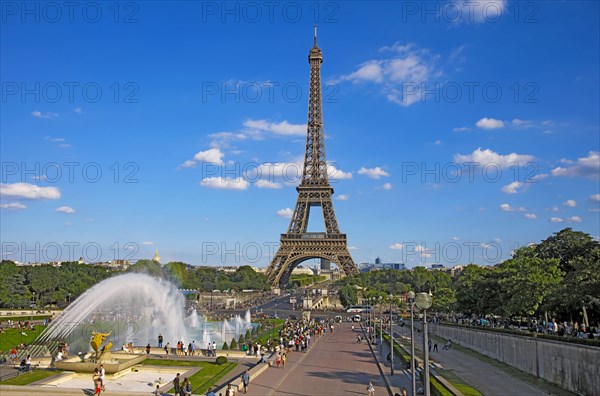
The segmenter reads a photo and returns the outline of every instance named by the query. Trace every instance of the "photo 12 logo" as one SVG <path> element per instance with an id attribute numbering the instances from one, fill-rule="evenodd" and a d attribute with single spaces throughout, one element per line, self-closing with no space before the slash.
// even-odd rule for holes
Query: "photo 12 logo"
<path id="1" fill-rule="evenodd" d="M 71 23 L 97 23 L 102 22 L 132 24 L 139 23 L 139 15 L 140 7 L 138 2 L 124 1 L 105 2 L 87 1 L 1 1 L 0 6 L 2 23 Z"/>
<path id="2" fill-rule="evenodd" d="M 263 22 L 272 23 L 280 22 L 289 23 L 297 23 L 303 20 L 309 20 L 315 23 L 322 23 L 326 24 L 339 22 L 339 2 L 302 2 L 288 1 L 284 2 L 274 1 L 263 1 L 259 2 L 253 1 L 202 1 L 201 20 L 204 23 L 216 21 L 223 23 L 259 23 Z"/>
<path id="3" fill-rule="evenodd" d="M 104 98 L 110 100 L 114 103 L 139 103 L 139 87 L 137 83 L 133 82 L 113 82 L 106 84 L 92 81 L 80 82 L 79 81 L 49 82 L 6 81 L 1 83 L 0 88 L 0 97 L 1 103 L 7 103 L 16 101 L 22 103 L 46 103 L 50 104 L 59 103 L 98 103 Z"/>
<path id="4" fill-rule="evenodd" d="M 109 165 L 103 165 L 97 162 L 48 162 L 44 163 L 38 162 L 31 163 L 23 162 L 12 162 L 8 161 L 1 163 L 1 179 L 2 183 L 13 183 L 17 182 L 26 183 L 30 181 L 42 181 L 53 184 L 61 182 L 74 183 L 80 182 L 89 183 L 97 183 L 103 180 L 109 180 L 115 183 L 119 183 L 134 184 L 139 182 L 138 176 L 139 166 L 136 162 L 127 162 L 123 163 L 115 162 Z"/>
<path id="5" fill-rule="evenodd" d="M 39 242 L 2 242 L 0 245 L 2 259 L 23 263 L 37 263 L 44 264 L 62 262 L 69 262 L 80 261 L 84 263 L 99 263 L 105 260 L 107 264 L 113 263 L 118 264 L 134 259 L 140 249 L 139 245 L 134 242 L 113 242 L 103 248 L 101 244 L 97 242 L 70 242 L 47 242 L 43 243 Z"/>

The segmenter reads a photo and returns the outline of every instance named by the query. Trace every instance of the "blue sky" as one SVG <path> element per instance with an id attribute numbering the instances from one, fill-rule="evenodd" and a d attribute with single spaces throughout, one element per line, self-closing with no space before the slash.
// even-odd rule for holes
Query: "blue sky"
<path id="1" fill-rule="evenodd" d="M 515 247 L 541 240 L 567 226 L 600 236 L 599 3 L 483 1 L 477 2 L 375 2 L 267 3 L 175 2 L 83 3 L 70 10 L 60 3 L 2 3 L 1 46 L 1 223 L 2 257 L 22 261 L 67 260 L 81 256 L 90 261 L 120 258 L 149 258 L 157 248 L 163 261 L 178 260 L 200 265 L 237 264 L 267 265 L 280 234 L 286 231 L 296 198 L 294 171 L 302 167 L 309 72 L 307 57 L 315 21 L 324 58 L 322 69 L 326 142 L 338 220 L 356 262 L 372 262 L 378 255 L 386 262 L 406 262 L 409 267 L 440 262 L 447 265 L 475 263 L 490 264 L 506 259 Z M 317 216 L 310 218 L 313 231 L 323 228 Z"/>

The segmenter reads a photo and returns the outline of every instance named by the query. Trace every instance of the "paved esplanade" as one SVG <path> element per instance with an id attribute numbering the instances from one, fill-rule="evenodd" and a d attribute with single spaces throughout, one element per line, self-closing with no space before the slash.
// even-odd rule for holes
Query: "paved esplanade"
<path id="1" fill-rule="evenodd" d="M 367 395 L 367 387 L 370 379 L 373 383 L 376 396 L 383 396 L 388 394 L 386 387 L 368 345 L 364 343 L 360 344 L 355 343 L 360 330 L 352 331 L 350 323 L 336 323 L 334 335 L 329 333 L 320 337 L 316 336 L 311 341 L 311 345 L 307 353 L 292 352 L 287 355 L 288 359 L 284 369 L 271 367 L 251 382 L 249 388 L 248 395 L 262 396 L 273 395 Z"/>

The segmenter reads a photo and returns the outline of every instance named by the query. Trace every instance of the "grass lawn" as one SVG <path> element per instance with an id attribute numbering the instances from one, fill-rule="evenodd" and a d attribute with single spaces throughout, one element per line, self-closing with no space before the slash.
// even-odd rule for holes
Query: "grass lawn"
<path id="1" fill-rule="evenodd" d="M 2 354 L 8 354 L 11 348 L 16 346 L 21 343 L 29 344 L 35 340 L 43 330 L 45 326 L 37 325 L 35 327 L 35 331 L 26 330 L 10 329 L 5 329 L 3 333 L 0 333 L 0 350 Z M 20 332 L 24 332 L 28 336 L 23 336 Z"/>
<path id="2" fill-rule="evenodd" d="M 27 385 L 40 380 L 56 375 L 62 372 L 61 370 L 48 370 L 38 369 L 31 372 L 22 374 L 16 377 L 0 382 L 1 385 Z"/>
<path id="3" fill-rule="evenodd" d="M 218 365 L 213 362 L 185 361 L 154 359 L 146 359 L 141 363 L 148 365 L 187 367 L 197 367 L 202 369 L 189 378 L 194 390 L 193 393 L 197 393 L 204 394 L 209 387 L 213 385 L 220 379 L 235 367 L 238 363 L 229 362 L 222 365 Z M 167 393 L 171 393 L 174 389 L 170 389 Z M 180 381 L 183 382 L 183 377 Z"/>
<path id="4" fill-rule="evenodd" d="M 457 389 L 466 396 L 482 396 L 482 394 L 476 389 L 468 384 L 457 375 L 453 371 L 440 369 L 435 369 L 442 377 L 453 385 Z"/>
<path id="5" fill-rule="evenodd" d="M 277 338 L 278 334 L 278 330 L 283 329 L 284 321 L 283 319 L 267 319 L 264 323 L 270 326 L 275 325 L 274 329 L 269 328 L 264 330 L 257 339 L 261 345 L 265 345 L 268 340 L 273 337 Z"/>
<path id="6" fill-rule="evenodd" d="M 457 344 L 458 343 L 453 343 L 452 348 L 485 362 L 505 372 L 511 376 L 533 385 L 552 395 L 567 396 L 574 396 L 575 394 L 559 387 L 549 382 L 519 370 L 513 367 L 499 361 Z M 432 338 L 437 338 L 443 344 L 446 340 L 432 334 Z"/>

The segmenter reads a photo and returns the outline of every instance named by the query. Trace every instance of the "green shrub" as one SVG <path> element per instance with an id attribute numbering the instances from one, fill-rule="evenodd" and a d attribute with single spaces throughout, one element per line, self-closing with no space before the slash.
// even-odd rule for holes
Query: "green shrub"
<path id="1" fill-rule="evenodd" d="M 240 334 L 240 336 L 238 340 L 238 344 L 241 345 L 245 343 L 245 339 L 243 334 Z"/>
<path id="2" fill-rule="evenodd" d="M 228 361 L 226 357 L 224 356 L 218 356 L 215 361 L 217 365 L 219 365 L 226 364 Z"/>
<path id="3" fill-rule="evenodd" d="M 238 347 L 237 343 L 235 339 L 236 338 L 232 338 L 232 340 L 230 344 L 230 349 L 233 350 L 237 349 Z"/>
<path id="4" fill-rule="evenodd" d="M 249 328 L 246 332 L 245 337 L 246 339 L 250 339 L 251 337 L 251 332 Z"/>
<path id="5" fill-rule="evenodd" d="M 229 350 L 229 348 L 227 342 L 224 342 L 222 349 L 225 350 Z"/>

